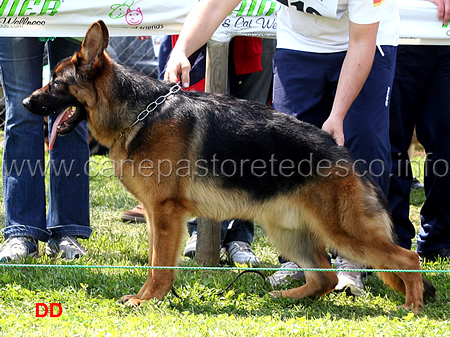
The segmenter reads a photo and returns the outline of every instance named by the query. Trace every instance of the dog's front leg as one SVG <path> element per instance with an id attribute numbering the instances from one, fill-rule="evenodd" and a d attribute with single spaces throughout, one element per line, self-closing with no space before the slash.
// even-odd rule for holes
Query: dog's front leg
<path id="1" fill-rule="evenodd" d="M 149 234 L 149 266 L 167 267 L 176 266 L 183 236 L 185 230 L 183 227 L 183 217 L 177 212 L 151 212 L 149 219 L 151 224 Z M 175 271 L 172 269 L 150 269 L 147 280 L 137 295 L 128 295 L 121 298 L 127 305 L 132 306 L 138 305 L 144 301 L 154 298 L 162 300 L 171 288 L 175 277 Z"/>
<path id="2" fill-rule="evenodd" d="M 153 247 L 153 235 L 154 231 L 152 227 L 152 222 L 149 214 L 146 207 L 145 209 L 147 225 L 148 237 L 148 246 L 149 250 L 148 259 L 148 265 L 152 267 Z M 138 301 L 140 298 L 141 292 L 140 292 L 136 295 L 126 295 L 122 297 L 121 296 L 121 301 L 125 302 L 129 305 L 135 305 L 141 303 Z M 149 269 L 148 273 L 148 277 L 144 285 L 141 289 L 146 289 L 149 285 L 153 277 L 153 269 Z M 133 301 L 128 301 L 131 300 Z"/>

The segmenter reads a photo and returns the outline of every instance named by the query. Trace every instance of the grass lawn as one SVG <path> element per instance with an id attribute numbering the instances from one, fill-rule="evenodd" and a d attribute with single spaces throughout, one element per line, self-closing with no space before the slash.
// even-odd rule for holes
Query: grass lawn
<path id="1" fill-rule="evenodd" d="M 31 267 L 0 267 L 0 336 L 185 336 L 450 336 L 450 274 L 433 272 L 426 275 L 437 287 L 438 301 L 428 304 L 421 314 L 416 316 L 397 307 L 404 303 L 404 297 L 383 285 L 375 275 L 370 275 L 366 281 L 366 292 L 359 298 L 348 297 L 343 293 L 332 293 L 316 300 L 295 301 L 284 299 L 273 299 L 267 293 L 271 288 L 256 274 L 245 274 L 223 294 L 218 295 L 237 275 L 236 271 L 179 270 L 175 288 L 181 299 L 170 293 L 162 302 L 150 301 L 138 308 L 127 308 L 116 300 L 123 295 L 137 292 L 145 281 L 147 271 L 139 269 L 83 268 L 43 268 Z M 120 222 L 120 213 L 134 206 L 135 202 L 116 178 L 99 175 L 91 178 L 91 218 L 93 233 L 90 240 L 82 241 L 89 253 L 79 261 L 69 262 L 45 257 L 41 242 L 41 258 L 23 261 L 30 264 L 113 266 L 145 266 L 147 262 L 147 247 L 146 225 Z M 253 247 L 265 267 L 278 267 L 276 250 L 268 241 L 261 228 L 257 225 Z M 61 317 L 36 317 L 36 303 L 60 303 L 63 310 Z M 423 190 L 412 194 L 411 218 L 419 226 L 419 211 L 424 199 Z M 93 157 L 92 172 L 98 172 L 107 168 L 107 157 Z M 424 270 L 450 270 L 450 262 L 425 263 Z M 181 265 L 187 267 L 199 266 L 196 262 L 182 257 Z M 423 160 L 423 154 L 417 153 L 416 160 Z M 0 213 L 3 222 L 4 215 L 2 207 Z"/>

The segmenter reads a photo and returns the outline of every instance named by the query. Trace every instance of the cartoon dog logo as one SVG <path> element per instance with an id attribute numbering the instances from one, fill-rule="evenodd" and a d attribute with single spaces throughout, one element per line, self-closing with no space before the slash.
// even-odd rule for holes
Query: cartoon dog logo
<path id="1" fill-rule="evenodd" d="M 110 6 L 111 11 L 108 16 L 112 19 L 120 19 L 124 17 L 128 25 L 135 26 L 140 25 L 143 21 L 143 14 L 140 8 L 134 9 L 136 10 L 130 8 L 134 5 L 134 0 L 127 0 L 121 4 L 114 4 Z"/>
<path id="2" fill-rule="evenodd" d="M 125 17 L 128 11 L 134 3 L 134 0 L 127 0 L 122 4 L 114 4 L 110 6 L 111 10 L 113 10 L 109 13 L 109 17 L 112 19 L 119 19 Z"/>

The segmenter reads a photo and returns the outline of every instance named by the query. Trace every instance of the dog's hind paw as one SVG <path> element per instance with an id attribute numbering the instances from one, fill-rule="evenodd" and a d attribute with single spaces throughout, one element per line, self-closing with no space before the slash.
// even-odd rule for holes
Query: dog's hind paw
<path id="1" fill-rule="evenodd" d="M 404 304 L 404 305 L 399 306 L 400 309 L 408 310 L 409 311 L 413 311 L 413 313 L 417 315 L 419 314 L 421 309 L 423 309 L 423 304 L 422 306 L 418 305 L 417 306 Z"/>

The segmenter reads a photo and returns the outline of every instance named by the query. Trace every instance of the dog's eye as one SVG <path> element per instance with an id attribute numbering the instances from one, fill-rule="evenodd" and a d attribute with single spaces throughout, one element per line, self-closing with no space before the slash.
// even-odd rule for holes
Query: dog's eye
<path id="1" fill-rule="evenodd" d="M 51 84 L 52 88 L 56 90 L 60 89 L 64 86 L 64 82 L 58 79 L 56 79 L 51 82 Z"/>

